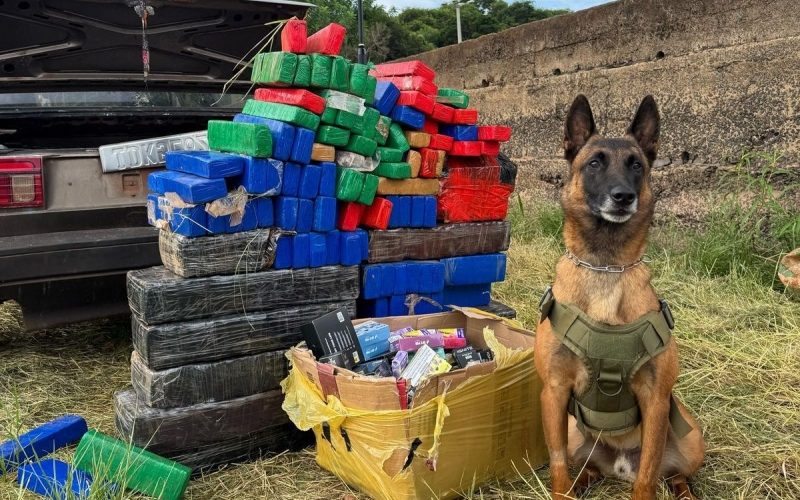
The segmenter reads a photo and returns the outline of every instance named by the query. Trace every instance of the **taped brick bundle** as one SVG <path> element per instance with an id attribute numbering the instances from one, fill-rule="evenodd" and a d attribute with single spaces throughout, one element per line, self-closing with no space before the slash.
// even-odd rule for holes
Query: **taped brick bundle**
<path id="1" fill-rule="evenodd" d="M 244 167 L 244 158 L 237 155 L 227 154 L 211 151 L 169 151 L 164 154 L 165 163 L 167 170 L 173 170 L 206 178 L 222 178 L 235 176 L 241 174 Z"/>
<path id="2" fill-rule="evenodd" d="M 332 66 L 333 61 L 331 57 L 318 53 L 313 53 L 309 55 L 311 66 L 310 83 L 308 84 L 312 87 L 328 88 L 330 85 Z"/>
<path id="3" fill-rule="evenodd" d="M 415 178 L 398 180 L 381 177 L 378 182 L 377 195 L 438 195 L 440 187 L 438 179 L 427 179 Z"/>
<path id="4" fill-rule="evenodd" d="M 308 37 L 307 44 L 307 52 L 312 53 L 317 53 L 329 55 L 337 55 L 339 54 L 346 35 L 346 27 L 335 23 L 331 23 L 325 27 Z"/>
<path id="5" fill-rule="evenodd" d="M 441 123 L 452 123 L 453 118 L 455 109 L 447 105 L 439 103 L 436 103 L 430 116 L 434 120 Z"/>
<path id="6" fill-rule="evenodd" d="M 393 76 L 391 77 L 381 77 L 381 80 L 387 81 L 393 83 L 400 91 L 418 91 L 431 96 L 436 96 L 438 89 L 437 85 L 431 80 L 418 76 Z"/>
<path id="7" fill-rule="evenodd" d="M 364 174 L 355 170 L 343 168 L 337 168 L 337 187 L 336 196 L 338 200 L 352 202 L 357 200 L 360 195 L 364 185 Z"/>
<path id="8" fill-rule="evenodd" d="M 364 184 L 360 195 L 356 202 L 365 205 L 372 205 L 376 194 L 379 181 L 379 177 L 372 174 L 365 174 L 364 179 Z"/>
<path id="9" fill-rule="evenodd" d="M 403 130 L 399 123 L 392 123 L 389 128 L 389 134 L 385 145 L 390 148 L 397 149 L 403 152 L 410 150 L 410 146 Z"/>
<path id="10" fill-rule="evenodd" d="M 312 67 L 311 58 L 307 55 L 298 55 L 297 65 L 295 75 L 293 82 L 293 87 L 308 87 L 311 85 Z"/>
<path id="11" fill-rule="evenodd" d="M 245 114 L 263 117 L 289 123 L 307 129 L 314 130 L 318 127 L 320 120 L 319 116 L 300 107 L 277 103 L 258 101 L 250 98 L 245 104 L 242 112 Z"/>
<path id="12" fill-rule="evenodd" d="M 465 93 L 456 89 L 450 88 L 439 88 L 436 97 L 436 102 L 449 105 L 455 108 L 463 109 L 468 107 L 469 103 L 469 96 Z"/>
<path id="13" fill-rule="evenodd" d="M 376 197 L 371 205 L 367 207 L 360 222 L 365 226 L 372 229 L 387 229 L 392 209 L 392 203 L 388 199 Z"/>
<path id="14" fill-rule="evenodd" d="M 335 146 L 344 146 L 348 143 L 350 136 L 350 131 L 330 125 L 321 125 L 317 131 L 316 136 L 316 140 L 320 143 Z"/>
<path id="15" fill-rule="evenodd" d="M 433 81 L 435 77 L 435 71 L 431 68 L 421 61 L 416 60 L 414 61 L 388 63 L 377 65 L 370 73 L 379 78 L 395 76 L 418 76 L 427 80 Z"/>
<path id="16" fill-rule="evenodd" d="M 297 129 L 293 125 L 275 120 L 256 116 L 239 113 L 234 116 L 233 122 L 249 123 L 257 125 L 266 126 L 270 131 L 272 138 L 272 158 L 283 161 L 289 160 L 294 143 Z"/>
<path id="17" fill-rule="evenodd" d="M 508 209 L 508 199 L 515 187 L 500 182 L 500 167 L 495 165 L 483 167 L 466 167 L 460 168 L 454 165 L 451 159 L 446 177 L 442 179 L 439 203 L 439 219 L 445 222 L 461 222 L 474 221 L 501 220 L 506 217 Z"/>
<path id="18" fill-rule="evenodd" d="M 496 141 L 481 141 L 481 154 L 485 156 L 495 157 L 499 154 L 500 150 L 500 142 Z"/>
<path id="19" fill-rule="evenodd" d="M 422 157 L 420 152 L 415 150 L 409 150 L 406 156 L 406 163 L 408 163 L 410 168 L 410 177 L 414 178 L 420 176 L 420 172 L 422 163 Z"/>
<path id="20" fill-rule="evenodd" d="M 298 59 L 298 55 L 288 52 L 263 52 L 256 55 L 253 65 L 251 80 L 255 83 L 269 84 L 275 86 L 289 86 L 293 84 L 297 67 Z"/>
<path id="21" fill-rule="evenodd" d="M 325 119 L 325 123 L 335 123 L 336 119 L 336 115 L 331 115 L 330 113 L 342 111 L 358 116 L 362 115 L 366 112 L 365 103 L 363 98 L 335 90 L 329 89 L 317 91 L 320 97 L 324 99 L 325 109 L 331 109 Z"/>
<path id="22" fill-rule="evenodd" d="M 219 198 L 227 194 L 227 188 L 224 179 L 208 179 L 184 173 L 166 170 L 154 172 L 148 175 L 148 187 L 152 192 L 160 194 L 175 193 L 185 202 L 190 204 L 203 203 Z"/>
<path id="23" fill-rule="evenodd" d="M 364 156 L 371 157 L 375 152 L 378 144 L 373 140 L 363 136 L 357 135 L 352 135 L 344 149 Z"/>
<path id="24" fill-rule="evenodd" d="M 494 126 L 478 126 L 477 139 L 483 141 L 494 141 L 505 142 L 511 139 L 511 127 L 496 125 Z"/>
<path id="25" fill-rule="evenodd" d="M 483 143 L 476 141 L 454 141 L 452 146 L 447 153 L 453 156 L 481 156 L 483 149 Z"/>
<path id="26" fill-rule="evenodd" d="M 270 157 L 272 153 L 272 136 L 270 130 L 264 126 L 246 123 L 217 120 L 210 120 L 208 124 L 208 138 L 209 148 L 216 151 L 230 152 L 259 157 Z"/>
<path id="27" fill-rule="evenodd" d="M 321 114 L 325 107 L 325 99 L 305 89 L 287 88 L 260 88 L 255 91 L 255 100 L 261 101 L 285 104 L 299 107 L 316 114 Z"/>
<path id="28" fill-rule="evenodd" d="M 409 164 L 405 162 L 389 163 L 391 162 L 381 162 L 374 171 L 375 175 L 386 178 L 393 179 L 409 179 L 411 176 L 411 168 Z"/>
<path id="29" fill-rule="evenodd" d="M 396 104 L 397 105 L 408 106 L 425 114 L 432 114 L 435 103 L 434 98 L 426 94 L 419 91 L 410 91 L 402 90 Z"/>
<path id="30" fill-rule="evenodd" d="M 281 50 L 284 52 L 290 52 L 300 54 L 306 53 L 307 41 L 307 28 L 306 21 L 294 17 L 286 22 L 281 32 Z"/>
<path id="31" fill-rule="evenodd" d="M 340 56 L 333 57 L 330 82 L 330 88 L 335 90 L 347 92 L 350 85 L 350 79 L 351 63 L 346 59 Z"/>
<path id="32" fill-rule="evenodd" d="M 425 148 L 429 146 L 431 137 L 430 135 L 424 132 L 416 131 L 405 131 L 406 140 L 411 148 Z"/>
<path id="33" fill-rule="evenodd" d="M 339 212 L 337 224 L 337 228 L 343 231 L 353 231 L 357 229 L 367 208 L 366 205 L 353 202 L 342 203 Z"/>
<path id="34" fill-rule="evenodd" d="M 341 167 L 352 169 L 364 172 L 371 172 L 378 166 L 379 162 L 376 158 L 369 157 L 350 151 L 338 150 L 336 153 L 336 164 Z"/>
<path id="35" fill-rule="evenodd" d="M 312 146 L 311 154 L 310 158 L 314 161 L 321 162 L 331 162 L 335 161 L 336 157 L 336 150 L 331 146 L 323 144 L 315 143 Z"/>
<path id="36" fill-rule="evenodd" d="M 430 148 L 445 151 L 449 151 L 452 147 L 454 141 L 452 137 L 446 135 L 440 134 L 431 135 L 431 139 L 429 145 Z"/>
<path id="37" fill-rule="evenodd" d="M 425 115 L 421 112 L 409 106 L 395 105 L 390 116 L 393 121 L 400 123 L 410 128 L 419 129 L 423 127 L 425 120 Z"/>
<path id="38" fill-rule="evenodd" d="M 440 155 L 443 152 L 428 148 L 422 148 L 419 153 L 421 158 L 421 163 L 419 171 L 419 177 L 428 178 L 437 178 L 441 176 L 444 164 L 444 154 Z"/>
<path id="39" fill-rule="evenodd" d="M 388 147 L 377 147 L 377 154 L 381 161 L 392 162 L 396 162 L 403 161 L 407 148 L 405 150 L 396 148 Z"/>

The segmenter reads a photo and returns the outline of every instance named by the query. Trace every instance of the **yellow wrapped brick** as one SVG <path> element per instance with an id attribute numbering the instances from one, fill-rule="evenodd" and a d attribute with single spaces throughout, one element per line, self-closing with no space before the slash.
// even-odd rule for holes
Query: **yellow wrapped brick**
<path id="1" fill-rule="evenodd" d="M 409 150 L 407 154 L 406 162 L 410 165 L 411 169 L 411 178 L 415 178 L 418 177 L 421 166 L 421 155 L 418 151 L 414 150 Z"/>
<path id="2" fill-rule="evenodd" d="M 405 136 L 411 148 L 419 148 L 428 147 L 430 143 L 431 136 L 427 133 L 418 131 L 405 131 Z"/>
<path id="3" fill-rule="evenodd" d="M 315 161 L 322 162 L 331 162 L 335 161 L 336 155 L 336 149 L 332 146 L 326 145 L 318 143 L 313 143 L 312 150 L 311 159 Z"/>
<path id="4" fill-rule="evenodd" d="M 287 354 L 293 367 L 282 384 L 285 394 L 283 408 L 299 429 L 312 429 L 316 437 L 317 463 L 346 482 L 374 498 L 384 500 L 410 500 L 418 498 L 457 498 L 490 481 L 518 476 L 519 472 L 538 467 L 548 460 L 541 422 L 540 394 L 542 383 L 536 372 L 533 359 L 534 336 L 517 322 L 503 319 L 476 309 L 460 308 L 453 312 L 427 315 L 381 318 L 393 330 L 408 326 L 415 328 L 463 328 L 470 344 L 478 348 L 492 348 L 495 360 L 429 377 L 417 390 L 409 409 L 401 409 L 398 385 L 394 378 L 365 377 L 345 369 L 317 363 L 309 350 L 296 347 Z"/>

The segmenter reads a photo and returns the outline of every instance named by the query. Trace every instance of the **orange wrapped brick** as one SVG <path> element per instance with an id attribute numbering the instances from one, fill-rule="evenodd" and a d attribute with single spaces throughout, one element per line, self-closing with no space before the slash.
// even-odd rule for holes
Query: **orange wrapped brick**
<path id="1" fill-rule="evenodd" d="M 411 148 L 420 148 L 429 147 L 431 135 L 424 132 L 416 131 L 405 131 L 405 136 Z"/>

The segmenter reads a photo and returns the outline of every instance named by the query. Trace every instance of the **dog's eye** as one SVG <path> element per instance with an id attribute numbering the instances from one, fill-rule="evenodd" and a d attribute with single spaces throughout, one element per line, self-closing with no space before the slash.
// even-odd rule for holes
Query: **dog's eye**
<path id="1" fill-rule="evenodd" d="M 642 165 L 641 163 L 637 161 L 632 164 L 632 168 L 634 171 L 638 171 L 642 169 Z"/>
<path id="2" fill-rule="evenodd" d="M 597 160 L 592 160 L 589 164 L 588 166 L 593 169 L 597 169 L 600 168 L 601 165 L 599 161 Z"/>

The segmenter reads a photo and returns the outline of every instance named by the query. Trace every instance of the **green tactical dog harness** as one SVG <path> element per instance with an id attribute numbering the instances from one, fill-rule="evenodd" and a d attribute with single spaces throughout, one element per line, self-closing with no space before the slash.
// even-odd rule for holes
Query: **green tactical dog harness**
<path id="1" fill-rule="evenodd" d="M 572 395 L 569 405 L 569 412 L 576 418 L 578 427 L 582 432 L 588 430 L 611 435 L 623 434 L 636 427 L 642 420 L 635 396 L 631 390 L 631 381 L 638 370 L 648 361 L 665 350 L 669 343 L 674 322 L 668 304 L 662 299 L 660 311 L 649 313 L 632 323 L 626 325 L 612 326 L 594 321 L 576 306 L 557 302 L 549 286 L 540 302 L 541 320 L 549 318 L 553 332 L 567 348 L 580 358 L 589 373 L 590 386 L 580 395 Z M 680 414 L 673 396 L 670 407 L 670 423 L 679 438 L 685 436 L 692 428 Z"/>

